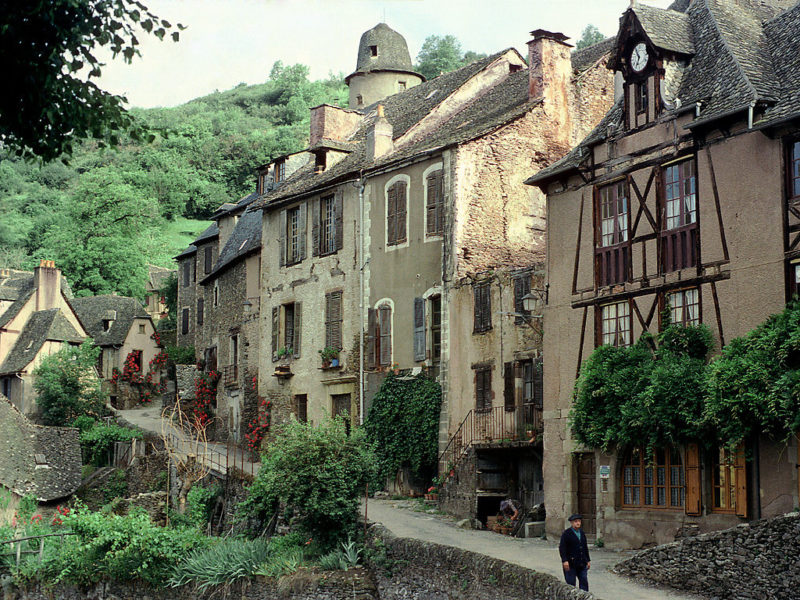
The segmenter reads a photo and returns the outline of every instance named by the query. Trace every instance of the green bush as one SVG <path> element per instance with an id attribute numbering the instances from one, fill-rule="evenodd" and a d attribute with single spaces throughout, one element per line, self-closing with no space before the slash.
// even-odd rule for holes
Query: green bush
<path id="1" fill-rule="evenodd" d="M 629 347 L 600 346 L 583 365 L 575 389 L 574 401 L 570 416 L 576 439 L 584 444 L 607 451 L 613 446 L 643 445 L 651 454 L 655 447 L 678 444 L 703 438 L 707 427 L 703 417 L 707 358 L 713 346 L 713 338 L 705 325 L 683 327 L 669 325 L 655 338 L 648 334 L 643 335 L 637 343 Z"/>
<path id="2" fill-rule="evenodd" d="M 105 413 L 106 396 L 94 371 L 100 349 L 93 346 L 92 340 L 87 340 L 79 347 L 67 346 L 43 359 L 41 363 L 34 369 L 34 388 L 37 393 L 37 403 L 41 411 L 44 424 L 52 426 L 66 426 L 80 416 L 87 415 L 94 417 L 101 416 Z"/>
<path id="3" fill-rule="evenodd" d="M 261 469 L 248 491 L 248 497 L 238 506 L 241 515 L 261 517 L 272 514 L 282 504 L 295 515 L 300 531 L 313 539 L 323 549 L 332 547 L 354 530 L 358 517 L 359 502 L 364 492 L 366 483 L 375 475 L 375 456 L 362 431 L 357 428 L 347 435 L 344 419 L 338 418 L 322 421 L 317 427 L 293 421 L 286 425 L 263 454 Z"/>
<path id="4" fill-rule="evenodd" d="M 249 540 L 230 538 L 193 552 L 184 558 L 176 567 L 169 583 L 174 587 L 193 584 L 201 591 L 211 586 L 232 583 L 242 578 L 253 576 L 268 559 L 270 552 L 269 541 L 263 539 Z"/>
<path id="5" fill-rule="evenodd" d="M 113 449 L 115 442 L 130 441 L 134 439 L 142 439 L 142 434 L 140 430 L 123 427 L 116 425 L 96 424 L 89 429 L 82 430 L 80 436 L 80 445 L 84 463 L 89 463 L 99 467 L 106 465 L 110 453 Z"/>
<path id="6" fill-rule="evenodd" d="M 218 484 L 207 487 L 196 484 L 188 492 L 185 512 L 182 514 L 175 511 L 170 511 L 170 525 L 179 527 L 181 526 L 194 527 L 202 529 L 207 525 L 211 518 L 216 498 L 221 494 L 221 489 Z"/>
<path id="7" fill-rule="evenodd" d="M 439 384 L 423 374 L 412 378 L 401 378 L 389 373 L 374 398 L 365 426 L 368 439 L 374 444 L 381 477 L 394 477 L 401 466 L 408 465 L 413 476 L 427 479 L 434 473 L 438 456 L 438 441 L 441 400 L 441 388 Z"/>
<path id="8" fill-rule="evenodd" d="M 196 361 L 195 347 L 191 346 L 177 346 L 167 345 L 166 350 L 169 360 L 176 364 L 187 365 L 194 365 Z"/>
<path id="9" fill-rule="evenodd" d="M 48 558 L 42 565 L 42 578 L 52 583 L 64 583 L 78 585 L 90 585 L 105 580 L 123 582 L 141 579 L 155 586 L 164 585 L 169 579 L 176 564 L 180 563 L 189 553 L 208 545 L 209 540 L 194 528 L 168 529 L 159 527 L 152 522 L 147 514 L 140 512 L 125 516 L 101 514 L 77 507 L 64 520 L 64 525 L 78 535 L 66 537 L 57 554 Z"/>

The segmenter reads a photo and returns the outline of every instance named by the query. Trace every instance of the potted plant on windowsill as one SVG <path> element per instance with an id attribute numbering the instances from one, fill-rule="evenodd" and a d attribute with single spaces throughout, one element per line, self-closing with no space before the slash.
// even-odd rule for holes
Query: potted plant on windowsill
<path id="1" fill-rule="evenodd" d="M 322 369 L 334 368 L 338 368 L 340 365 L 339 359 L 340 349 L 334 347 L 326 346 L 326 347 L 318 351 L 322 361 Z"/>
<path id="2" fill-rule="evenodd" d="M 292 347 L 281 347 L 276 354 L 277 363 L 275 367 L 275 376 L 286 376 L 291 374 L 290 359 L 293 353 Z"/>

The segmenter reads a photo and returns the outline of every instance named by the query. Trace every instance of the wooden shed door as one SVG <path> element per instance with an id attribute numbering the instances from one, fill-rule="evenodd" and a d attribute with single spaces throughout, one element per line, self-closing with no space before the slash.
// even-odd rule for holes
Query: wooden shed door
<path id="1" fill-rule="evenodd" d="M 576 454 L 578 483 L 578 495 L 577 500 L 578 512 L 583 516 L 582 527 L 583 531 L 588 535 L 592 535 L 596 534 L 596 498 L 595 475 L 595 458 L 593 453 Z"/>

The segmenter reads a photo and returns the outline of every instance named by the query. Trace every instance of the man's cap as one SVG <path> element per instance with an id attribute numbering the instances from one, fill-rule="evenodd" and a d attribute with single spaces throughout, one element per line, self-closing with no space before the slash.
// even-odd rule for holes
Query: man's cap
<path id="1" fill-rule="evenodd" d="M 569 522 L 572 522 L 576 520 L 582 520 L 582 515 L 579 513 L 574 513 L 576 514 L 572 514 L 568 519 Z"/>

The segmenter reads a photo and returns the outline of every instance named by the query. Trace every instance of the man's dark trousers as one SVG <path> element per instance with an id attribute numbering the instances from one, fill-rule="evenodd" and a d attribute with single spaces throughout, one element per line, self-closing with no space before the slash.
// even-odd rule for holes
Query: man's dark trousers
<path id="1" fill-rule="evenodd" d="M 580 589 L 587 591 L 589 590 L 588 583 L 588 569 L 579 569 L 571 568 L 564 572 L 565 580 L 570 586 L 575 586 L 577 577 Z"/>

